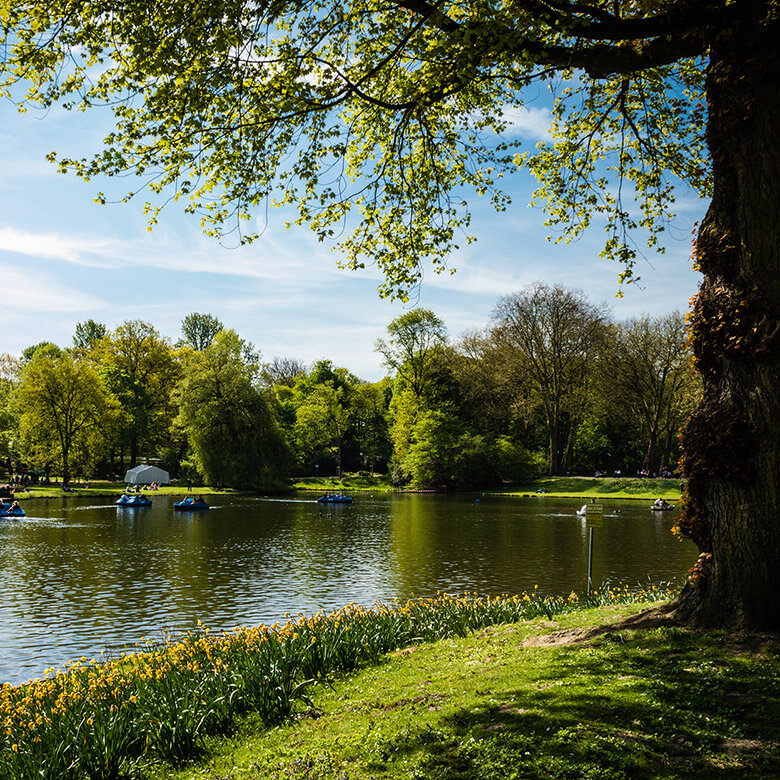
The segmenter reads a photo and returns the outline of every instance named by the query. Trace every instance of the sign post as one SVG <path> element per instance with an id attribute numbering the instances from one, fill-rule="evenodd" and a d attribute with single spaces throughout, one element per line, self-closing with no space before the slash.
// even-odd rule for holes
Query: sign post
<path id="1" fill-rule="evenodd" d="M 599 503 L 592 503 L 587 505 L 586 510 L 586 526 L 588 529 L 588 560 L 587 587 L 586 594 L 590 595 L 592 588 L 592 568 L 594 537 L 594 529 L 603 525 L 603 504 Z"/>

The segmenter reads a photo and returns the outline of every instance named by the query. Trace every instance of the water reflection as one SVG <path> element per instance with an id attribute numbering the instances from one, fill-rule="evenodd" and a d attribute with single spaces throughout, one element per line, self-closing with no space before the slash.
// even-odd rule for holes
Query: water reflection
<path id="1" fill-rule="evenodd" d="M 132 510 L 107 503 L 92 507 L 82 498 L 25 502 L 28 518 L 0 521 L 0 581 L 5 597 L 0 606 L 0 681 L 18 682 L 78 657 L 159 634 L 163 629 L 186 630 L 201 620 L 214 629 L 281 620 L 286 613 L 332 610 L 351 601 L 366 604 L 437 592 L 515 593 L 532 590 L 563 594 L 584 588 L 587 565 L 587 541 L 584 521 L 574 513 L 579 502 L 548 498 L 483 498 L 395 495 L 356 497 L 354 505 L 321 507 L 310 497 L 286 500 L 253 498 L 217 499 L 208 513 L 173 513 L 170 498 L 156 496 L 152 507 Z M 659 517 L 637 502 L 606 502 L 603 526 L 596 531 L 594 581 L 678 580 L 696 557 L 693 546 L 676 541 L 670 533 L 671 512 Z"/>

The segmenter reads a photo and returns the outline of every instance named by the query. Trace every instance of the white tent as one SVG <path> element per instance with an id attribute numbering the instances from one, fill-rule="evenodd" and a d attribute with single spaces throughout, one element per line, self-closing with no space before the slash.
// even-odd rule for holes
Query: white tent
<path id="1" fill-rule="evenodd" d="M 124 482 L 128 484 L 150 484 L 154 482 L 162 485 L 166 485 L 170 483 L 170 478 L 169 473 L 155 466 L 147 465 L 139 465 L 127 471 L 124 478 Z"/>

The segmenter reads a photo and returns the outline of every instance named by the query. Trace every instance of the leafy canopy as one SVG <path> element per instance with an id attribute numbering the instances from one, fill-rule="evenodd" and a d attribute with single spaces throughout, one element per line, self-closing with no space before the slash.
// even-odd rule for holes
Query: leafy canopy
<path id="1" fill-rule="evenodd" d="M 151 224 L 168 201 L 184 199 L 186 210 L 200 216 L 205 231 L 219 237 L 236 230 L 242 242 L 253 241 L 258 231 L 241 227 L 270 204 L 289 208 L 322 239 L 336 237 L 346 267 L 357 268 L 372 260 L 385 275 L 380 294 L 405 298 L 428 262 L 440 272 L 459 241 L 471 241 L 469 196 L 486 196 L 499 211 L 511 202 L 501 185 L 504 176 L 526 165 L 541 181 L 537 196 L 567 239 L 577 236 L 598 214 L 608 230 L 604 254 L 623 261 L 628 280 L 637 251 L 631 231 L 644 228 L 653 247 L 671 214 L 674 180 L 682 179 L 704 194 L 710 180 L 703 139 L 702 58 L 712 31 L 725 26 L 738 5 L 721 0 L 617 0 L 590 4 L 556 0 L 350 0 L 215 0 L 209 3 L 127 0 L 1 0 L 0 5 L 0 92 L 22 81 L 27 90 L 22 106 L 111 107 L 116 125 L 93 158 L 72 159 L 53 152 L 50 158 L 83 178 L 137 174 L 138 185 L 125 200 L 144 190 Z M 508 119 L 539 94 L 538 82 L 558 90 L 551 142 L 523 151 Z"/>

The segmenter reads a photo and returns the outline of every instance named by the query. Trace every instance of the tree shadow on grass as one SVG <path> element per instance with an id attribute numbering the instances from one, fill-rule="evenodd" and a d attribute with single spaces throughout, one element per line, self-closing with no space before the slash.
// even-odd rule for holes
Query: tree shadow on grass
<path id="1" fill-rule="evenodd" d="M 582 643 L 534 649 L 536 674 L 527 689 L 511 691 L 479 691 L 485 703 L 399 735 L 384 747 L 387 758 L 403 756 L 415 764 L 414 777 L 447 780 L 507 778 L 780 778 L 780 656 L 776 642 L 753 637 L 736 642 L 724 634 L 698 634 L 669 625 L 641 631 L 606 631 Z M 525 662 L 521 652 L 517 663 Z"/>

